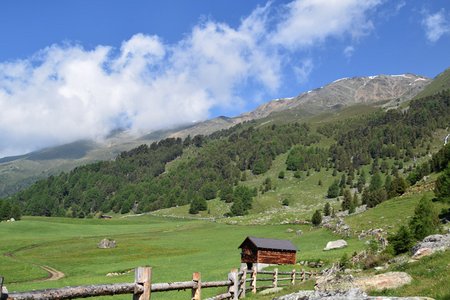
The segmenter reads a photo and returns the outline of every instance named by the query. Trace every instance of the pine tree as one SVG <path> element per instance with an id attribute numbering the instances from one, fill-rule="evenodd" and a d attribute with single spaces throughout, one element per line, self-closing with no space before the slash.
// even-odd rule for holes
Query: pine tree
<path id="1" fill-rule="evenodd" d="M 437 178 L 435 186 L 435 193 L 438 200 L 445 202 L 450 203 L 450 164 L 449 164 L 442 174 Z"/>
<path id="2" fill-rule="evenodd" d="M 378 190 L 383 186 L 381 176 L 379 172 L 375 172 L 372 177 L 371 180 L 369 187 L 369 191 L 374 191 Z"/>
<path id="3" fill-rule="evenodd" d="M 352 204 L 352 197 L 351 193 L 349 189 L 345 189 L 343 193 L 343 196 L 344 198 L 342 202 L 342 209 L 343 211 L 348 210 L 351 208 Z"/>
<path id="4" fill-rule="evenodd" d="M 331 212 L 331 205 L 327 202 L 324 206 L 324 216 L 330 216 Z"/>
<path id="5" fill-rule="evenodd" d="M 339 187 L 339 183 L 336 179 L 328 189 L 327 196 L 329 198 L 334 198 L 338 196 L 339 196 L 339 191 L 340 191 Z"/>
<path id="6" fill-rule="evenodd" d="M 238 198 L 236 198 L 233 203 L 230 209 L 231 214 L 234 216 L 242 216 L 246 214 L 247 214 L 247 210 L 244 207 L 244 205 L 242 199 Z"/>
<path id="7" fill-rule="evenodd" d="M 311 221 L 313 225 L 317 226 L 321 224 L 322 220 L 322 216 L 319 210 L 316 210 L 313 215 Z"/>
<path id="8" fill-rule="evenodd" d="M 417 239 L 420 240 L 427 236 L 435 233 L 439 230 L 440 224 L 438 214 L 433 207 L 431 200 L 424 196 L 421 199 L 415 209 L 415 213 L 410 222 L 409 227 L 413 236 Z"/>

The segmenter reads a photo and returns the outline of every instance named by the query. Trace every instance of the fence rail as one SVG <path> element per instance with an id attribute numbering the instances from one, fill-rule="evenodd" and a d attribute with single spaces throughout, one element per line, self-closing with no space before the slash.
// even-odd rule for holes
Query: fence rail
<path id="1" fill-rule="evenodd" d="M 193 273 L 191 281 L 165 283 L 152 283 L 152 267 L 139 267 L 135 269 L 135 283 L 125 283 L 94 285 L 76 286 L 53 289 L 49 289 L 26 292 L 6 293 L 2 293 L 3 279 L 0 275 L 0 300 L 47 300 L 56 299 L 61 300 L 65 299 L 84 298 L 102 296 L 109 296 L 123 294 L 133 294 L 133 300 L 147 300 L 151 299 L 151 294 L 155 292 L 163 292 L 179 290 L 191 290 L 192 295 L 191 300 L 201 300 L 201 290 L 207 288 L 227 287 L 227 291 L 206 300 L 234 299 L 235 300 L 244 298 L 247 290 L 255 294 L 258 289 L 290 285 L 288 284 L 279 285 L 278 281 L 290 281 L 290 284 L 295 284 L 296 276 L 301 275 L 300 280 L 303 281 L 308 277 L 314 276 L 313 272 L 297 272 L 294 270 L 291 272 L 278 272 L 278 268 L 273 271 L 257 271 L 255 267 L 250 271 L 243 269 L 239 271 L 236 269 L 232 269 L 228 276 L 227 280 L 219 281 L 201 282 L 201 274 L 197 272 Z M 257 286 L 257 281 L 272 281 L 272 286 Z M 258 274 L 263 275 L 271 275 L 270 278 L 258 277 Z M 289 277 L 279 277 L 279 275 L 289 275 Z M 246 278 L 248 274 L 252 274 L 250 278 Z M 248 281 L 250 286 L 246 287 Z"/>

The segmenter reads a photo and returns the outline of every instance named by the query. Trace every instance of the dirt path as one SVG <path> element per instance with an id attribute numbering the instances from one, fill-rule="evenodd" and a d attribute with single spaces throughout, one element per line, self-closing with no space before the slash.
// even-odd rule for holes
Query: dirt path
<path id="1" fill-rule="evenodd" d="M 60 279 L 64 277 L 65 275 L 64 273 L 55 269 L 51 267 L 42 265 L 43 266 L 39 266 L 39 267 L 48 272 L 50 276 L 48 278 L 35 280 L 35 282 L 40 281 L 55 281 Z"/>
<path id="2" fill-rule="evenodd" d="M 31 264 L 39 267 L 48 273 L 48 276 L 45 278 L 37 279 L 30 281 L 33 282 L 54 281 L 58 280 L 66 276 L 65 275 L 64 273 L 53 268 L 49 266 L 41 265 L 33 263 L 29 263 Z M 21 261 L 13 254 L 16 252 L 27 249 L 38 247 L 39 246 L 35 244 L 28 246 L 19 248 L 12 252 L 8 252 L 3 254 L 3 255 L 12 259 L 16 261 Z"/>

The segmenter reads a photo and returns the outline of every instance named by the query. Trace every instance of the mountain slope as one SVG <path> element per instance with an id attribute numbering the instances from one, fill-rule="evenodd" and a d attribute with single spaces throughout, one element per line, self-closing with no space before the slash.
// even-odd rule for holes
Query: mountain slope
<path id="1" fill-rule="evenodd" d="M 139 138 L 134 137 L 124 132 L 118 132 L 102 142 L 80 141 L 19 156 L 0 159 L 0 197 L 14 193 L 38 179 L 57 174 L 63 171 L 67 171 L 77 166 L 96 161 L 114 159 L 120 152 L 129 150 L 142 144 L 148 144 L 166 137 L 182 137 L 201 135 L 208 135 L 214 132 L 231 127 L 241 122 L 264 118 L 276 112 L 295 111 L 294 117 L 298 119 L 343 107 L 361 103 L 372 105 L 385 101 L 393 100 L 397 104 L 402 101 L 411 99 L 431 81 L 426 78 L 410 74 L 393 76 L 383 75 L 378 76 L 346 78 L 335 81 L 323 87 L 301 94 L 297 97 L 274 100 L 260 106 L 254 111 L 232 118 L 220 117 L 174 129 L 154 132 Z"/>
<path id="2" fill-rule="evenodd" d="M 428 85 L 419 93 L 413 98 L 416 99 L 427 96 L 430 96 L 439 92 L 450 88 L 450 68 L 444 71 L 434 78 L 432 82 Z"/>

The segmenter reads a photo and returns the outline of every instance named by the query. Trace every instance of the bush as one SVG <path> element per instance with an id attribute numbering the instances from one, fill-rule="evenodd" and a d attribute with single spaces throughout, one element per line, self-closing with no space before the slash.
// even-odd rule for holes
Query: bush
<path id="1" fill-rule="evenodd" d="M 284 199 L 282 202 L 282 205 L 285 206 L 289 206 L 289 200 L 288 199 Z"/>
<path id="2" fill-rule="evenodd" d="M 373 253 L 369 253 L 366 257 L 363 262 L 363 268 L 366 269 L 370 269 L 375 267 L 380 266 L 384 264 L 390 259 L 390 255 L 386 253 L 383 253 L 378 255 Z"/>
<path id="3" fill-rule="evenodd" d="M 391 245 L 395 255 L 408 252 L 413 245 L 414 243 L 414 238 L 407 226 L 402 225 L 399 229 L 395 235 L 388 236 L 388 240 L 390 244 Z"/>

